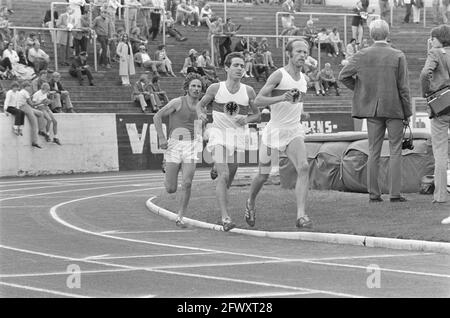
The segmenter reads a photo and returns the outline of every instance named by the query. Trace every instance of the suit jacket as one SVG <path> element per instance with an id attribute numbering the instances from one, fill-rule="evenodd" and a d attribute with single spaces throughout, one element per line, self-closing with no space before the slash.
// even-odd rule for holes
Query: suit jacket
<path id="1" fill-rule="evenodd" d="M 426 62 L 421 72 L 420 77 L 421 84 L 423 97 L 436 91 L 442 87 L 450 84 L 450 47 L 443 48 L 433 48 L 429 50 Z M 448 66 L 447 68 L 446 63 Z"/>
<path id="2" fill-rule="evenodd" d="M 132 98 L 133 97 L 137 96 L 140 94 L 147 93 L 151 92 L 151 88 L 149 83 L 142 85 L 140 81 L 138 80 L 133 86 Z"/>
<path id="3" fill-rule="evenodd" d="M 55 89 L 55 82 L 56 84 L 57 85 L 57 89 L 56 92 L 58 93 L 62 93 L 60 92 L 65 90 L 64 89 L 61 83 L 62 82 L 56 82 L 52 79 L 49 82 L 50 87 L 50 91 L 56 90 Z"/>
<path id="4" fill-rule="evenodd" d="M 400 119 L 406 119 L 412 115 L 409 87 L 408 72 L 407 64 L 405 55 L 399 50 L 392 48 L 388 43 L 378 42 L 369 47 L 358 52 L 351 57 L 348 64 L 342 69 L 339 75 L 339 79 L 345 86 L 354 91 L 352 106 L 352 117 L 359 118 L 382 117 Z"/>

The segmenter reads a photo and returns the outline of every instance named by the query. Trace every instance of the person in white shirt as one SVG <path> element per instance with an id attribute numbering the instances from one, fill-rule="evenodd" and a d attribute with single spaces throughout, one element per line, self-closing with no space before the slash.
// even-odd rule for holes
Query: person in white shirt
<path id="1" fill-rule="evenodd" d="M 17 95 L 17 104 L 20 110 L 24 112 L 30 123 L 31 129 L 30 127 L 31 137 L 31 146 L 38 148 L 42 148 L 38 143 L 38 123 L 37 118 L 42 117 L 43 113 L 36 109 L 32 108 L 32 106 L 36 106 L 34 102 L 31 99 L 32 87 L 30 81 L 24 81 L 21 85 L 22 88 Z"/>
<path id="2" fill-rule="evenodd" d="M 200 27 L 200 10 L 197 1 L 193 1 L 190 6 L 189 4 L 189 10 L 190 8 L 191 12 L 188 18 L 188 25 L 192 26 L 192 21 L 194 24 L 194 26 Z"/>
<path id="3" fill-rule="evenodd" d="M 213 12 L 209 5 L 210 4 L 205 4 L 205 6 L 201 9 L 200 13 L 199 22 L 202 23 L 207 23 L 206 21 L 211 19 L 213 15 Z"/>
<path id="4" fill-rule="evenodd" d="M 51 102 L 48 95 L 50 90 L 50 87 L 48 83 L 43 83 L 38 91 L 33 94 L 32 99 L 33 103 L 35 104 L 35 108 L 42 112 L 43 116 L 39 117 L 37 121 L 41 121 L 39 126 L 43 127 L 45 124 L 45 131 L 40 130 L 39 134 L 45 137 L 46 141 L 50 143 L 51 139 L 49 135 L 50 131 L 50 127 L 53 123 L 53 133 L 54 135 L 53 142 L 59 145 L 61 145 L 57 135 L 57 122 L 53 114 L 48 105 L 52 103 Z"/>
<path id="5" fill-rule="evenodd" d="M 358 50 L 356 43 L 356 39 L 354 38 L 352 38 L 346 48 L 346 59 L 347 59 L 356 53 Z"/>
<path id="6" fill-rule="evenodd" d="M 127 30 L 131 30 L 137 26 L 137 19 L 138 9 L 143 6 L 142 5 L 138 0 L 125 0 L 125 6 L 127 6 L 125 13 L 127 16 L 126 15 L 126 19 L 128 26 L 129 27 L 125 29 Z"/>
<path id="7" fill-rule="evenodd" d="M 32 63 L 34 66 L 35 72 L 38 73 L 42 70 L 48 69 L 48 65 L 50 61 L 50 58 L 48 54 L 43 51 L 40 47 L 40 43 L 37 41 L 33 43 L 33 47 L 28 51 L 28 61 Z"/>
<path id="8" fill-rule="evenodd" d="M 4 111 L 6 115 L 12 114 L 14 117 L 13 133 L 18 136 L 23 136 L 22 131 L 22 127 L 24 123 L 25 113 L 19 109 L 17 96 L 19 91 L 20 86 L 18 82 L 13 82 L 11 85 L 11 89 L 6 92 L 4 104 Z"/>
<path id="9" fill-rule="evenodd" d="M 162 61 L 157 61 L 151 60 L 150 56 L 147 51 L 146 47 L 142 44 L 139 48 L 139 52 L 137 52 L 134 56 L 134 61 L 138 64 L 142 65 L 145 68 L 151 68 L 152 71 L 154 75 L 158 75 L 158 68 L 163 74 L 167 74 L 167 71 Z"/>
<path id="10" fill-rule="evenodd" d="M 340 35 L 336 27 L 335 27 L 329 35 L 329 38 L 331 43 L 334 48 L 335 54 L 338 55 L 339 55 L 340 51 L 343 55 L 344 54 L 342 46 L 342 40 L 340 39 Z"/>

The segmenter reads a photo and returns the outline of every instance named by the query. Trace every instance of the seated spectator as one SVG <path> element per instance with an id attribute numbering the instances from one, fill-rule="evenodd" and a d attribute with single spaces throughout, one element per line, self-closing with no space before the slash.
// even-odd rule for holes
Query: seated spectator
<path id="1" fill-rule="evenodd" d="M 189 16 L 192 14 L 191 10 L 187 4 L 186 5 L 186 0 L 181 0 L 177 7 L 175 21 L 176 19 L 176 23 L 178 23 L 182 25 L 183 26 L 185 26 L 187 21 L 188 21 Z"/>
<path id="2" fill-rule="evenodd" d="M 149 55 L 145 46 L 141 45 L 139 48 L 139 52 L 137 52 L 134 56 L 134 61 L 140 66 L 151 69 L 154 75 L 158 75 L 158 71 L 162 72 L 163 74 L 167 74 L 167 71 L 164 63 L 165 62 L 152 60 Z"/>
<path id="3" fill-rule="evenodd" d="M 254 77 L 253 72 L 253 57 L 248 50 L 244 50 L 243 54 L 244 54 L 245 72 L 244 77 Z"/>
<path id="4" fill-rule="evenodd" d="M 328 95 L 328 92 L 330 87 L 334 87 L 336 92 L 336 96 L 340 96 L 339 88 L 330 63 L 325 63 L 324 69 L 320 70 L 319 76 L 325 91 L 325 94 Z"/>
<path id="5" fill-rule="evenodd" d="M 5 80 L 10 80 L 15 78 L 15 77 L 12 71 L 12 65 L 10 60 L 8 59 L 10 58 L 3 58 L 5 59 L 0 59 L 0 79 Z"/>
<path id="6" fill-rule="evenodd" d="M 164 90 L 162 90 L 159 84 L 159 76 L 154 76 L 151 81 L 150 88 L 151 86 L 151 90 L 155 95 L 158 106 L 160 108 L 167 104 L 169 101 L 167 94 Z"/>
<path id="7" fill-rule="evenodd" d="M 185 76 L 189 73 L 192 72 L 200 74 L 201 76 L 205 76 L 206 75 L 203 70 L 202 68 L 198 68 L 197 65 L 197 57 L 198 53 L 195 49 L 191 49 L 188 53 L 188 57 L 186 57 L 181 71 L 179 72 Z"/>
<path id="8" fill-rule="evenodd" d="M 171 12 L 166 12 L 166 20 L 165 18 L 166 29 L 167 33 L 172 37 L 173 37 L 178 41 L 185 41 L 188 39 L 182 35 L 175 27 L 175 22 L 172 16 Z"/>
<path id="9" fill-rule="evenodd" d="M 41 87 L 38 91 L 33 94 L 32 99 L 34 106 L 37 110 L 41 111 L 43 115 L 38 118 L 38 122 L 40 122 L 39 127 L 41 127 L 39 131 L 39 135 L 43 136 L 47 142 L 51 142 L 50 133 L 50 127 L 53 123 L 53 132 L 54 136 L 53 138 L 53 142 L 59 145 L 61 145 L 57 135 L 57 122 L 50 109 L 48 104 L 52 104 L 48 96 L 50 89 L 49 83 L 43 83 Z M 45 125 L 45 132 L 43 129 Z"/>
<path id="10" fill-rule="evenodd" d="M 19 63 L 26 65 L 28 65 L 28 62 L 26 53 L 28 52 L 27 39 L 26 34 L 25 36 L 25 31 L 21 30 L 13 37 L 12 41 L 16 47 L 16 51 L 19 57 Z"/>
<path id="11" fill-rule="evenodd" d="M 191 26 L 193 25 L 199 27 L 201 26 L 200 19 L 200 10 L 198 5 L 198 1 L 193 1 L 191 0 L 190 2 L 190 6 L 189 4 L 188 7 L 191 13 L 189 14 L 188 19 L 188 25 Z"/>
<path id="12" fill-rule="evenodd" d="M 60 82 L 61 76 L 59 72 L 54 72 L 50 81 L 49 80 L 50 89 L 50 93 L 52 96 L 52 106 L 51 110 L 54 112 L 60 112 L 64 110 L 71 113 L 77 113 L 74 109 L 71 101 L 70 96 L 68 91 L 64 89 L 62 83 Z"/>
<path id="13" fill-rule="evenodd" d="M 210 80 L 216 79 L 217 78 L 216 69 L 212 63 L 209 55 L 209 51 L 207 50 L 203 50 L 199 56 L 198 54 L 197 61 L 197 68 L 202 70 L 199 71 L 205 73 L 205 76 Z"/>
<path id="14" fill-rule="evenodd" d="M 150 88 L 147 75 L 142 74 L 139 80 L 134 84 L 133 88 L 132 97 L 133 101 L 138 102 L 141 108 L 143 113 L 147 113 L 148 112 L 147 108 L 150 107 L 150 112 L 156 112 L 157 109 L 156 102 L 153 95 L 152 99 L 151 86 Z"/>
<path id="15" fill-rule="evenodd" d="M 176 77 L 175 73 L 173 71 L 172 67 L 172 63 L 170 59 L 168 58 L 165 45 L 162 45 L 162 44 L 158 46 L 158 50 L 156 52 L 155 50 L 154 56 L 156 61 L 161 61 L 165 67 L 165 70 L 166 68 L 168 74 L 174 77 Z"/>
<path id="16" fill-rule="evenodd" d="M 329 38 L 332 45 L 334 49 L 336 55 L 339 55 L 341 52 L 343 56 L 344 54 L 345 56 L 343 49 L 343 44 L 338 31 L 336 27 L 335 27 L 329 35 Z"/>
<path id="17" fill-rule="evenodd" d="M 255 77 L 258 82 L 260 78 L 263 73 L 265 74 L 265 77 L 266 81 L 269 76 L 269 69 L 265 62 L 265 58 L 262 52 L 262 48 L 258 48 L 253 58 L 253 70 Z"/>
<path id="18" fill-rule="evenodd" d="M 206 20 L 211 20 L 213 16 L 213 12 L 208 3 L 204 5 L 200 12 L 200 16 L 199 20 L 201 24 L 203 23 L 207 24 Z"/>
<path id="19" fill-rule="evenodd" d="M 35 72 L 33 68 L 19 63 L 20 59 L 17 53 L 13 48 L 14 43 L 10 42 L 9 42 L 6 49 L 3 52 L 3 57 L 2 55 L 3 60 L 7 58 L 9 59 L 12 69 L 11 73 L 12 72 L 15 77 L 19 80 L 30 80 L 34 78 L 35 76 Z"/>
<path id="20" fill-rule="evenodd" d="M 331 56 L 335 55 L 334 47 L 332 46 L 331 41 L 325 28 L 322 28 L 320 32 L 319 32 L 317 36 L 317 40 L 320 45 L 320 49 L 326 52 L 329 57 L 333 57 Z"/>
<path id="21" fill-rule="evenodd" d="M 369 46 L 368 40 L 365 38 L 364 38 L 358 49 L 361 50 L 365 48 L 368 48 Z"/>
<path id="22" fill-rule="evenodd" d="M 82 75 L 86 75 L 88 77 L 89 83 L 90 86 L 94 86 L 93 79 L 93 77 L 90 71 L 89 66 L 87 63 L 87 53 L 83 51 L 84 52 L 80 52 L 79 56 L 75 57 L 73 61 L 69 70 L 69 74 L 72 76 L 77 78 L 81 87 L 83 84 L 83 80 Z"/>
<path id="23" fill-rule="evenodd" d="M 39 76 L 32 80 L 31 84 L 32 86 L 32 92 L 33 94 L 39 90 L 40 90 L 41 87 L 43 83 L 48 83 L 49 79 L 48 78 L 48 71 L 46 70 L 42 70 L 39 72 Z"/>
<path id="24" fill-rule="evenodd" d="M 307 41 L 309 45 L 309 49 L 310 49 L 309 55 L 312 55 L 312 50 L 315 45 L 316 45 L 317 39 L 317 32 L 314 26 L 314 24 L 313 20 L 308 20 L 306 26 L 303 31 L 303 35 Z"/>
<path id="25" fill-rule="evenodd" d="M 325 96 L 325 92 L 321 81 L 319 75 L 319 71 L 317 67 L 307 67 L 307 69 L 305 73 L 307 77 L 308 88 L 309 87 L 314 88 L 316 93 L 315 93 L 318 97 L 321 93 L 324 97 Z"/>
<path id="26" fill-rule="evenodd" d="M 4 103 L 4 111 L 7 117 L 10 114 L 14 115 L 13 133 L 18 136 L 23 136 L 22 127 L 24 124 L 25 113 L 19 109 L 17 97 L 19 91 L 19 87 L 20 87 L 18 82 L 13 82 L 11 85 L 11 89 L 7 91 Z"/>
<path id="27" fill-rule="evenodd" d="M 34 67 L 35 72 L 38 73 L 42 70 L 46 70 L 50 61 L 50 58 L 48 54 L 43 51 L 40 47 L 40 42 L 36 41 L 33 46 L 28 52 L 28 61 L 32 63 Z"/>
<path id="28" fill-rule="evenodd" d="M 346 47 L 346 59 L 350 58 L 351 56 L 355 54 L 358 50 L 356 43 L 356 39 L 354 38 L 352 38 L 349 43 Z"/>
<path id="29" fill-rule="evenodd" d="M 131 43 L 133 51 L 134 52 L 138 52 L 141 45 L 147 45 L 148 41 L 142 36 L 141 37 L 141 32 L 139 27 L 136 27 L 132 29 L 131 34 L 129 39 Z"/>
<path id="30" fill-rule="evenodd" d="M 31 141 L 31 146 L 38 148 L 42 148 L 38 143 L 38 131 L 41 131 L 41 127 L 38 127 L 38 122 L 37 118 L 43 116 L 42 112 L 34 108 L 35 105 L 31 99 L 32 91 L 31 84 L 28 80 L 21 83 L 21 89 L 17 95 L 18 99 L 18 105 L 20 110 L 22 110 L 29 121 L 30 125 Z"/>
<path id="31" fill-rule="evenodd" d="M 271 68 L 276 68 L 276 66 L 275 66 L 272 58 L 272 54 L 269 49 L 269 46 L 267 38 L 262 38 L 261 42 L 259 44 L 259 48 L 261 48 L 261 50 L 265 58 L 266 67 L 267 66 Z"/>
<path id="32" fill-rule="evenodd" d="M 256 37 L 252 37 L 250 40 L 250 44 L 249 51 L 251 54 L 255 53 L 257 49 L 259 46 L 259 42 L 258 42 Z"/>
<path id="33" fill-rule="evenodd" d="M 249 43 L 247 42 L 245 38 L 240 38 L 240 40 L 236 43 L 233 51 L 236 52 L 244 52 L 246 50 L 250 51 Z"/>

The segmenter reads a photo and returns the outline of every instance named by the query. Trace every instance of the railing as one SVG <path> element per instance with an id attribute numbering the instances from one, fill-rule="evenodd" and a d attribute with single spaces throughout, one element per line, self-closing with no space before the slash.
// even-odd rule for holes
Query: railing
<path id="1" fill-rule="evenodd" d="M 288 12 L 276 12 L 276 35 L 280 34 L 279 29 L 279 15 L 303 15 L 310 16 L 310 20 L 311 19 L 315 16 L 342 16 L 344 19 L 344 45 L 347 45 L 347 16 L 357 16 L 357 14 L 349 13 L 333 13 L 311 12 L 294 12 L 296 13 Z M 380 19 L 380 15 L 378 14 L 368 14 L 368 18 L 369 17 L 377 19 Z M 276 47 L 278 48 L 279 47 L 278 40 L 278 38 L 276 42 Z M 392 6 L 391 8 L 391 14 L 392 12 Z M 391 18 L 392 20 L 392 15 Z"/>
<path id="2" fill-rule="evenodd" d="M 19 26 L 15 27 L 10 27 L 8 28 L 13 30 L 14 38 L 17 38 L 17 30 L 38 30 L 54 32 L 57 31 L 61 31 L 70 32 L 66 29 L 56 28 L 34 27 L 22 27 Z M 56 41 L 53 41 L 54 56 L 55 70 L 56 71 L 58 71 L 58 60 L 57 45 Z M 94 66 L 96 72 L 97 70 L 96 54 L 95 35 L 94 37 Z M 70 31 L 82 31 L 79 29 L 73 29 Z M 16 51 L 16 43 L 14 40 L 14 48 Z"/>

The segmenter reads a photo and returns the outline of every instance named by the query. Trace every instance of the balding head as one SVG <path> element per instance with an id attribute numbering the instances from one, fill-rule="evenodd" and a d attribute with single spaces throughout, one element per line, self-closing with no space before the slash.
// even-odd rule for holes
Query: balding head
<path id="1" fill-rule="evenodd" d="M 370 36 L 374 41 L 381 41 L 386 40 L 389 35 L 389 26 L 387 22 L 381 19 L 378 19 L 373 21 L 369 24 Z"/>

